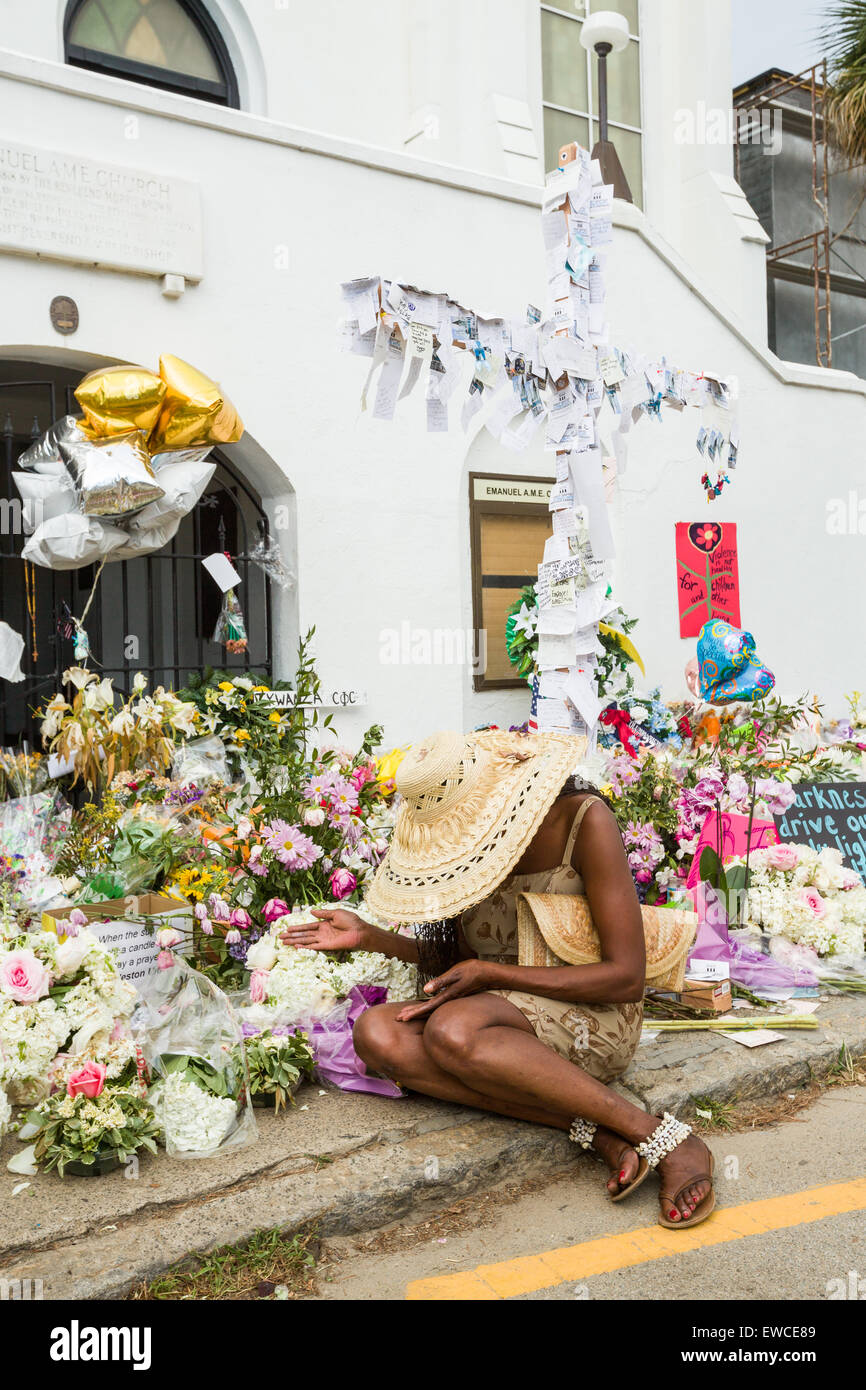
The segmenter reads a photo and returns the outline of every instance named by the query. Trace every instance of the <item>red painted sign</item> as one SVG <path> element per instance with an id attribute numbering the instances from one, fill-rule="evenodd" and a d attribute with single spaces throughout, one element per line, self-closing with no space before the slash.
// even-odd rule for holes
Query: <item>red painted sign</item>
<path id="1" fill-rule="evenodd" d="M 696 637 L 705 622 L 718 618 L 725 619 L 736 627 L 740 627 L 740 611 L 736 523 L 697 522 L 676 524 L 677 585 L 681 638 Z"/>

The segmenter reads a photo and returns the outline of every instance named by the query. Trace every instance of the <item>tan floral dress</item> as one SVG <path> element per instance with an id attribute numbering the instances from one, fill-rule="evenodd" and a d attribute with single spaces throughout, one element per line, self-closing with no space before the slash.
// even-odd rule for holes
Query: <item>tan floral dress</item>
<path id="1" fill-rule="evenodd" d="M 518 990 L 490 990 L 509 1001 L 524 1014 L 538 1037 L 547 1045 L 600 1081 L 607 1082 L 622 1074 L 633 1057 L 641 1035 L 643 1002 L 600 1004 L 572 1003 Z M 509 876 L 489 898 L 463 914 L 463 929 L 468 945 L 483 960 L 518 965 L 517 896 L 523 892 L 575 894 L 584 892 L 582 878 L 570 864 L 574 846 L 585 812 L 599 797 L 586 797 L 579 808 L 566 843 L 562 862 L 557 867 L 533 873 Z"/>

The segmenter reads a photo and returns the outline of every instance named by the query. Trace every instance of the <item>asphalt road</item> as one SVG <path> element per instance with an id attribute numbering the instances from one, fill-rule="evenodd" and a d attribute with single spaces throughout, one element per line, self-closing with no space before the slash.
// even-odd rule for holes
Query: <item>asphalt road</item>
<path id="1" fill-rule="evenodd" d="M 353 1237 L 327 1242 L 320 1284 L 322 1299 L 407 1300 L 676 1300 L 820 1300 L 866 1297 L 866 1087 L 839 1087 L 791 1120 L 759 1131 L 723 1133 L 709 1140 L 716 1159 L 717 1212 L 694 1232 L 667 1232 L 656 1225 L 658 1183 L 652 1177 L 628 1200 L 615 1206 L 605 1199 L 602 1167 L 581 1156 L 567 1175 L 516 1198 L 490 1190 L 485 1201 L 471 1202 L 453 1219 L 430 1223 L 430 1210 L 411 1219 L 377 1237 L 371 1254 Z"/>

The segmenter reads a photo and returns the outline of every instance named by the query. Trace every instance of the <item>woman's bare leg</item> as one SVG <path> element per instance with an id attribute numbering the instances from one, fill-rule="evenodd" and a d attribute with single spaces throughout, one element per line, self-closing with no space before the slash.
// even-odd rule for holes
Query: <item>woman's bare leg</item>
<path id="1" fill-rule="evenodd" d="M 568 1129 L 571 1121 L 564 1122 L 560 1116 L 536 1106 L 500 1101 L 473 1089 L 457 1077 L 436 1065 L 422 1041 L 426 1020 L 397 1023 L 396 1016 L 405 1004 L 382 1004 L 365 1011 L 354 1025 L 353 1040 L 357 1052 L 371 1069 L 387 1075 L 409 1089 L 444 1100 L 560 1129 Z M 525 1026 L 531 1032 L 529 1024 L 523 1019 Z"/>
<path id="2" fill-rule="evenodd" d="M 594 1122 L 634 1145 L 647 1138 L 659 1122 L 538 1040 L 521 1011 L 497 995 L 480 994 L 443 1004 L 424 1023 L 396 1023 L 399 1006 L 382 1005 L 363 1014 L 354 1031 L 359 1054 L 374 1068 L 385 1071 L 408 1087 L 430 1095 L 567 1130 L 577 1115 Z M 658 1166 L 673 1191 L 705 1165 L 704 1145 L 692 1136 Z M 678 1218 L 688 1216 L 710 1188 L 709 1183 L 698 1181 L 680 1195 Z M 412 1030 L 408 1037 L 401 1030 Z"/>

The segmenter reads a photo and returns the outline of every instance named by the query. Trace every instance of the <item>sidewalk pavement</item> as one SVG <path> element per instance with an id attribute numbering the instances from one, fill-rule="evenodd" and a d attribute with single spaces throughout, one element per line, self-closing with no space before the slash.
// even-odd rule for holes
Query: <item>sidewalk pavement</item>
<path id="1" fill-rule="evenodd" d="M 0 1198 L 5 1213 L 0 1232 L 0 1280 L 42 1280 L 42 1296 L 48 1299 L 123 1297 L 139 1280 L 152 1278 L 188 1254 L 244 1240 L 256 1230 L 278 1226 L 287 1233 L 314 1224 L 323 1236 L 375 1229 L 412 1213 L 416 1218 L 499 1181 L 558 1174 L 576 1159 L 576 1150 L 562 1133 L 415 1096 L 397 1100 L 339 1092 L 313 1083 L 298 1092 L 298 1108 L 280 1116 L 258 1109 L 258 1142 L 219 1159 L 181 1160 L 144 1155 L 135 1178 L 118 1171 L 96 1179 L 40 1174 L 12 1198 L 12 1190 L 24 1180 L 4 1168 L 20 1142 L 8 1135 L 0 1146 Z M 784 1041 L 751 1050 L 727 1038 L 697 1032 L 662 1036 L 643 1044 L 617 1089 L 636 1103 L 659 1114 L 665 1108 L 688 1118 L 696 1096 L 720 1101 L 774 1096 L 826 1074 L 845 1045 L 853 1057 L 866 1053 L 866 998 L 833 996 L 820 1004 L 818 1031 L 790 1033 Z"/>

